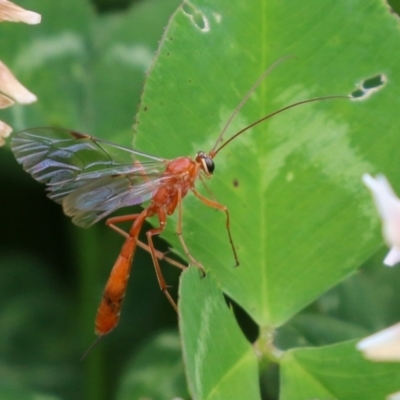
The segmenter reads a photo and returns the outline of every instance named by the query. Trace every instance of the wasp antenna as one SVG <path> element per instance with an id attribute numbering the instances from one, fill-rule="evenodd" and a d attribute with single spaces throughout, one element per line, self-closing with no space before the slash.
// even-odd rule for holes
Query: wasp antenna
<path id="1" fill-rule="evenodd" d="M 238 105 L 228 119 L 210 152 L 210 154 L 214 154 L 216 148 L 234 118 L 238 113 L 247 101 L 252 94 L 257 88 L 267 75 L 269 75 L 278 65 L 287 60 L 295 56 L 289 55 L 290 56 L 285 56 L 281 58 L 276 61 L 265 70 L 242 99 Z"/>
<path id="2" fill-rule="evenodd" d="M 83 355 L 80 360 L 82 362 L 87 356 L 91 351 L 99 342 L 104 336 L 105 335 L 99 335 L 93 342 L 86 351 Z"/>
<path id="3" fill-rule="evenodd" d="M 218 152 L 237 137 L 241 134 L 253 127 L 266 120 L 282 112 L 294 107 L 304 104 L 313 102 L 326 100 L 333 99 L 351 99 L 351 96 L 339 95 L 332 95 L 330 96 L 320 97 L 304 100 L 297 102 L 291 104 L 269 114 L 261 118 L 242 129 L 231 137 L 225 142 L 216 150 L 211 153 L 210 156 L 215 157 Z"/>

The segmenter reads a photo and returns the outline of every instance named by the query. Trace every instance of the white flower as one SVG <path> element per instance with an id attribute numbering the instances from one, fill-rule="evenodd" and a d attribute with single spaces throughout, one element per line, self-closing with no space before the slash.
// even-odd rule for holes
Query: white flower
<path id="1" fill-rule="evenodd" d="M 378 332 L 364 339 L 357 343 L 356 348 L 363 353 L 364 357 L 373 361 L 400 361 L 400 323 L 397 324 Z"/>
<path id="2" fill-rule="evenodd" d="M 8 125 L 2 121 L 0 119 L 0 146 L 4 145 L 5 141 L 4 139 L 8 137 L 12 131 L 12 128 Z M 8 97 L 0 93 L 0 109 L 6 108 L 14 104 L 14 101 Z"/>
<path id="3" fill-rule="evenodd" d="M 366 173 L 361 179 L 370 190 L 372 194 L 382 221 L 382 226 L 383 236 L 386 242 L 391 249 L 384 260 L 384 264 L 391 266 L 400 261 L 400 200 L 396 195 L 385 176 L 379 175 L 375 178 Z"/>
<path id="4" fill-rule="evenodd" d="M 5 140 L 4 139 L 8 137 L 12 131 L 12 128 L 8 125 L 2 121 L 0 119 L 0 146 L 3 146 L 5 142 Z"/>
<path id="5" fill-rule="evenodd" d="M 0 92 L 16 101 L 17 103 L 24 104 L 29 104 L 37 100 L 36 96 L 25 88 L 15 77 L 7 67 L 5 64 L 0 61 Z"/>
<path id="6" fill-rule="evenodd" d="M 0 22 L 4 21 L 17 22 L 23 22 L 29 24 L 36 24 L 40 23 L 41 19 L 41 15 L 37 13 L 30 11 L 24 9 L 7 0 L 0 0 Z"/>
<path id="7" fill-rule="evenodd" d="M 400 362 L 400 322 L 392 326 L 363 339 L 356 344 L 356 348 L 361 351 L 364 357 L 372 361 L 379 362 Z M 384 400 L 400 400 L 400 392 L 389 394 Z"/>
<path id="8" fill-rule="evenodd" d="M 0 61 L 0 109 L 9 107 L 16 102 L 22 104 L 29 104 L 37 100 L 36 96 L 28 90 L 18 81 L 5 64 Z M 24 9 L 7 0 L 0 0 L 0 22 L 6 21 L 17 22 L 24 22 L 28 24 L 37 24 L 41 21 L 41 15 Z M 9 136 L 12 131 L 11 127 L 2 121 L 0 119 L 0 147 L 5 143 L 5 138 Z"/>

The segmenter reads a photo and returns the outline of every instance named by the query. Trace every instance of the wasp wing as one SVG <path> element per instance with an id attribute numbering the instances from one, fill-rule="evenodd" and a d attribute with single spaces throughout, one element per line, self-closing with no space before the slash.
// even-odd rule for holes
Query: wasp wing
<path id="1" fill-rule="evenodd" d="M 167 176 L 160 176 L 138 183 L 131 183 L 136 181 L 137 175 L 130 173 L 125 174 L 111 175 L 99 178 L 90 182 L 87 186 L 81 187 L 67 195 L 61 202 L 66 215 L 71 216 L 74 223 L 82 227 L 87 227 L 95 223 L 117 209 L 124 207 L 142 203 L 152 198 L 156 190 L 162 185 L 167 184 L 171 177 Z"/>
<path id="2" fill-rule="evenodd" d="M 148 155 L 144 153 L 111 143 L 92 136 L 82 134 L 77 132 L 59 128 L 34 128 L 14 134 L 11 141 L 11 148 L 18 161 L 23 165 L 24 169 L 40 182 L 50 185 L 59 184 L 72 180 L 79 181 L 106 175 L 111 175 L 126 168 L 126 171 L 131 170 L 136 161 L 137 167 L 141 164 L 152 165 L 159 170 L 165 167 L 166 160 Z"/>
<path id="3" fill-rule="evenodd" d="M 73 217 L 73 221 L 80 226 L 89 226 L 119 208 L 140 203 L 150 199 L 157 188 L 168 180 L 167 176 L 162 175 L 169 160 L 155 157 L 87 135 L 65 129 L 53 128 L 35 128 L 20 132 L 14 135 L 11 141 L 11 148 L 15 156 L 24 169 L 40 182 L 46 183 L 50 198 L 63 205 L 65 214 Z"/>

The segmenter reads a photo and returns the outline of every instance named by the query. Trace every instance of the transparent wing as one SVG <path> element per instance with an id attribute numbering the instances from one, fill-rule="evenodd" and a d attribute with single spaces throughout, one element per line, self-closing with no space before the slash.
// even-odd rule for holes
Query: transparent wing
<path id="1" fill-rule="evenodd" d="M 142 203 L 151 199 L 155 191 L 162 185 L 167 184 L 171 177 L 169 176 L 163 176 L 153 177 L 149 180 L 138 182 L 137 181 L 142 178 L 134 173 L 126 173 L 128 174 L 110 175 L 98 178 L 88 183 L 88 184 L 73 191 L 61 200 L 65 214 L 72 217 L 73 222 L 79 226 L 87 227 L 100 220 L 112 212 L 120 208 Z M 54 199 L 52 192 L 49 196 Z"/>
<path id="2" fill-rule="evenodd" d="M 143 168 L 153 166 L 157 172 L 165 167 L 166 160 L 152 156 L 99 139 L 91 136 L 60 128 L 34 128 L 14 134 L 11 141 L 11 148 L 18 161 L 23 165 L 24 169 L 40 182 L 52 185 L 74 180 L 78 182 L 87 179 L 92 179 L 99 176 L 110 175 L 120 172 L 132 171 L 135 162 L 141 163 Z M 140 169 L 137 164 L 136 168 Z"/>
<path id="3" fill-rule="evenodd" d="M 17 133 L 12 137 L 11 148 L 18 162 L 22 164 L 24 169 L 40 182 L 47 184 L 50 198 L 63 205 L 66 214 L 73 217 L 73 221 L 80 226 L 89 226 L 120 207 L 139 204 L 151 198 L 155 190 L 167 181 L 168 177 L 163 174 L 168 160 L 155 157 L 90 136 L 64 129 L 54 128 L 34 128 Z"/>

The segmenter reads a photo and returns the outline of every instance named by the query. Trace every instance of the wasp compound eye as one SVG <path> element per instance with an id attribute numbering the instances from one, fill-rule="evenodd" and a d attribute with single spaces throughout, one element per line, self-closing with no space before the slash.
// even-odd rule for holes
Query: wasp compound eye
<path id="1" fill-rule="evenodd" d="M 209 174 L 211 174 L 213 173 L 215 169 L 215 165 L 213 161 L 210 157 L 208 157 L 208 156 L 204 158 L 204 163 Z"/>
<path id="2" fill-rule="evenodd" d="M 201 151 L 197 153 L 196 157 L 196 161 L 202 164 L 203 169 L 204 171 L 207 175 L 211 175 L 213 172 L 215 168 L 215 165 L 211 157 L 207 154 L 202 151 Z"/>

